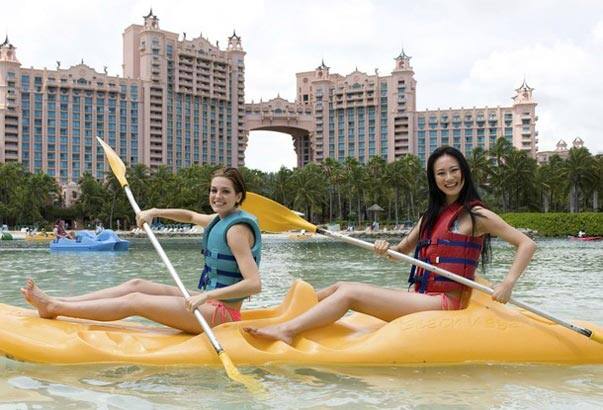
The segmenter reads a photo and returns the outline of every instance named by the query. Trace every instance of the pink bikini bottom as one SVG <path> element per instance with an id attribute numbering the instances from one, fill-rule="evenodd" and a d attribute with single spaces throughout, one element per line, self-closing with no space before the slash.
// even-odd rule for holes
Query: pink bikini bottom
<path id="1" fill-rule="evenodd" d="M 224 304 L 223 302 L 215 300 L 211 300 L 207 302 L 207 303 L 215 307 L 214 311 L 212 315 L 210 325 L 213 327 L 226 322 L 241 321 L 241 314 L 239 310 L 230 307 Z"/>
<path id="2" fill-rule="evenodd" d="M 459 310 L 461 307 L 461 298 L 457 298 L 451 297 L 445 293 L 435 292 L 430 292 L 425 294 L 435 297 L 439 297 L 441 300 L 441 310 Z"/>

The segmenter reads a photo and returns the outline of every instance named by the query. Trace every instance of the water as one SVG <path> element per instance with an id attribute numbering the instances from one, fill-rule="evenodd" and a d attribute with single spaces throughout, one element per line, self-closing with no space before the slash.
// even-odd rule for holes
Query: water
<path id="1" fill-rule="evenodd" d="M 86 409 L 267 408 L 434 408 L 453 409 L 510 408 L 597 409 L 603 407 L 603 366 L 550 366 L 532 365 L 423 367 L 303 367 L 281 366 L 239 369 L 261 381 L 268 393 L 262 400 L 230 381 L 221 368 L 189 367 L 150 367 L 126 365 L 82 366 L 53 366 L 17 362 L 2 358 L 0 362 L 0 409 Z M 48 252 L 45 244 L 30 244 L 25 241 L 0 242 L 0 302 L 25 307 L 18 290 L 29 275 L 52 295 L 76 294 L 114 285 L 136 276 L 167 283 L 171 280 L 162 263 L 147 240 L 132 241 L 130 251 L 123 253 L 82 253 L 60 254 Z M 356 280 L 383 286 L 402 287 L 408 271 L 407 265 L 391 262 L 349 245 L 328 240 L 290 241 L 282 237 L 266 237 L 262 261 L 263 292 L 246 303 L 247 308 L 278 305 L 294 279 L 301 278 L 319 288 L 338 280 Z M 567 319 L 579 319 L 603 324 L 603 243 L 579 243 L 562 240 L 539 240 L 535 258 L 516 286 L 514 297 Z M 197 240 L 175 238 L 162 241 L 168 255 L 187 286 L 194 288 L 199 277 L 201 260 Z M 486 276 L 498 281 L 505 275 L 513 256 L 513 248 L 496 240 L 493 244 L 494 260 Z"/>

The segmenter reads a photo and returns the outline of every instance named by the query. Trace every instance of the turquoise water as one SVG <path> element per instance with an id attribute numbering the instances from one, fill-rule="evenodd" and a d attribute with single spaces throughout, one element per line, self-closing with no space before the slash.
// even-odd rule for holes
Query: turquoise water
<path id="1" fill-rule="evenodd" d="M 603 401 L 603 366 L 466 366 L 414 368 L 374 367 L 299 367 L 283 366 L 240 369 L 261 381 L 268 394 L 261 400 L 249 394 L 242 386 L 232 383 L 220 368 L 149 367 L 125 365 L 85 366 L 57 366 L 30 364 L 0 359 L 0 408 L 148 409 L 159 408 L 440 408 L 601 408 Z M 26 307 L 18 290 L 27 276 L 33 276 L 43 288 L 53 295 L 75 294 L 115 285 L 137 275 L 169 284 L 171 278 L 147 240 L 135 239 L 127 253 L 50 253 L 44 244 L 32 245 L 23 241 L 0 242 L 0 302 Z M 325 240 L 290 241 L 283 237 L 266 237 L 262 268 L 263 292 L 246 303 L 247 308 L 278 305 L 294 279 L 301 278 L 318 288 L 339 280 L 356 280 L 383 286 L 402 287 L 408 271 L 408 266 L 375 257 L 369 252 L 341 243 Z M 579 243 L 563 240 L 539 240 L 535 258 L 516 287 L 515 297 L 564 318 L 603 323 L 603 243 Z M 185 284 L 192 288 L 197 284 L 201 261 L 197 240 L 174 238 L 160 241 Z M 494 260 L 486 276 L 498 281 L 504 276 L 513 256 L 512 248 L 503 243 L 494 241 Z"/>

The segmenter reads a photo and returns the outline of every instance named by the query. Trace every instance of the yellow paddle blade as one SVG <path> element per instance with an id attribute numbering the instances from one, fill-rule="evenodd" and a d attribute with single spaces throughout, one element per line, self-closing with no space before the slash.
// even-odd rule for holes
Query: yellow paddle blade
<path id="1" fill-rule="evenodd" d="M 602 334 L 598 334 L 594 331 L 592 331 L 590 338 L 590 339 L 595 341 L 599 343 L 603 343 L 603 336 Z"/>
<path id="2" fill-rule="evenodd" d="M 126 168 L 124 164 L 119 157 L 111 147 L 98 137 L 96 137 L 98 141 L 104 150 L 106 156 L 108 160 L 113 173 L 123 188 L 128 184 L 126 177 Z"/>
<path id="3" fill-rule="evenodd" d="M 309 232 L 316 232 L 317 227 L 309 222 L 305 220 L 295 213 L 284 206 L 272 200 L 252 192 L 247 192 L 246 198 L 240 208 L 256 216 L 258 219 L 261 230 L 268 232 L 283 232 L 298 229 L 304 229 Z"/>
<path id="4" fill-rule="evenodd" d="M 264 388 L 261 383 L 257 380 L 250 376 L 245 375 L 241 374 L 235 366 L 226 352 L 223 351 L 219 353 L 219 357 L 224 367 L 227 374 L 231 380 L 238 382 L 244 385 L 248 391 L 255 395 L 259 395 L 263 396 L 266 392 Z"/>

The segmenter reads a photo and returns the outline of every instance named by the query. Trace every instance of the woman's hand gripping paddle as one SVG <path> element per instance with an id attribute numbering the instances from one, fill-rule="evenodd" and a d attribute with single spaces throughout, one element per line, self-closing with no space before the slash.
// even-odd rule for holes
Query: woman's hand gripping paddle
<path id="1" fill-rule="evenodd" d="M 248 192 L 245 200 L 241 208 L 254 215 L 258 218 L 261 230 L 268 232 L 282 232 L 297 229 L 303 229 L 341 240 L 368 250 L 373 250 L 374 244 L 323 229 L 315 226 L 281 204 L 257 194 Z M 387 251 L 388 255 L 396 259 L 405 261 L 428 270 L 472 288 L 492 295 L 493 289 L 453 273 L 413 258 L 407 255 L 390 250 Z M 535 307 L 511 298 L 509 302 L 587 337 L 599 343 L 603 343 L 603 335 L 598 335 L 594 331 L 576 325 L 554 316 Z"/>
<path id="2" fill-rule="evenodd" d="M 242 383 L 249 390 L 253 393 L 263 393 L 264 389 L 260 383 L 252 377 L 241 374 L 237 369 L 227 354 L 220 345 L 213 332 L 199 310 L 195 309 L 193 313 L 207 336 L 221 361 L 228 376 L 233 380 Z M 134 198 L 126 178 L 126 167 L 117 154 L 104 141 L 97 137 L 97 139 L 103 148 L 111 168 L 115 176 L 123 188 L 132 207 L 137 215 L 141 212 L 140 208 Z M 180 278 L 148 224 L 144 223 L 143 227 L 157 252 L 167 268 L 180 291 L 185 298 L 190 297 L 190 294 L 183 284 Z"/>

